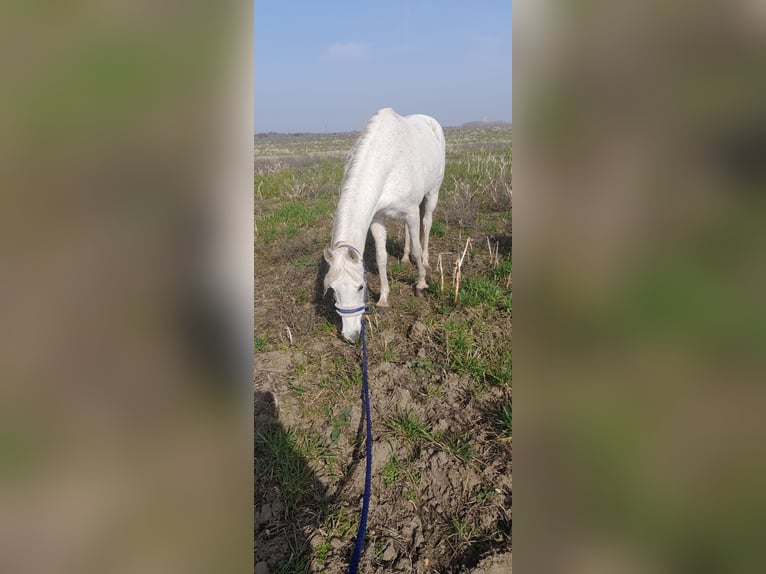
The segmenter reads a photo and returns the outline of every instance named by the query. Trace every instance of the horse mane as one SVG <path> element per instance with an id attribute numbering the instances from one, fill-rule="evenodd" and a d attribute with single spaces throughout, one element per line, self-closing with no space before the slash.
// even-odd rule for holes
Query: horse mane
<path id="1" fill-rule="evenodd" d="M 385 113 L 396 113 L 390 108 L 383 108 L 373 115 L 364 127 L 358 138 L 347 156 L 344 168 L 346 174 L 344 180 L 341 192 L 342 193 L 349 187 L 349 183 L 355 179 L 357 169 L 366 153 L 368 149 L 379 124 Z"/>
<path id="2" fill-rule="evenodd" d="M 379 126 L 385 116 L 396 113 L 390 108 L 384 108 L 379 110 L 368 120 L 347 156 L 344 167 L 344 178 L 341 186 L 339 206 L 333 226 L 333 238 L 344 235 L 345 227 L 349 222 L 344 220 L 340 207 L 344 202 L 344 197 L 351 191 L 359 177 L 358 173 L 365 160 Z"/>

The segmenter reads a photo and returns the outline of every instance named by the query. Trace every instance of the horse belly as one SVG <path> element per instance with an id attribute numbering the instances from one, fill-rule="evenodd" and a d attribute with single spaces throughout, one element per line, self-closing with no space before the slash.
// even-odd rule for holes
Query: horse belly
<path id="1" fill-rule="evenodd" d="M 381 195 L 377 205 L 376 214 L 395 219 L 401 219 L 405 218 L 410 214 L 418 212 L 420 204 L 425 194 L 425 187 L 419 182 L 415 183 L 398 178 L 391 178 L 387 183 Z"/>

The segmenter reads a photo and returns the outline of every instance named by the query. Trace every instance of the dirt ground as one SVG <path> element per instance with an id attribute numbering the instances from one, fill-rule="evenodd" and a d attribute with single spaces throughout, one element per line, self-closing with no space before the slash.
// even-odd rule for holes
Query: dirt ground
<path id="1" fill-rule="evenodd" d="M 446 137 L 453 143 L 447 162 L 468 162 L 468 170 L 449 171 L 435 219 L 441 226 L 431 237 L 430 291 L 425 299 L 413 296 L 414 268 L 396 262 L 403 248 L 401 225 L 389 224 L 390 308 L 384 313 L 374 309 L 368 316 L 367 338 L 373 433 L 372 494 L 361 572 L 455 572 L 494 573 L 511 572 L 512 440 L 510 432 L 511 380 L 511 252 L 510 205 L 499 204 L 470 172 L 471 161 L 478 165 L 495 149 L 510 149 L 509 134 L 462 134 L 451 130 Z M 281 137 L 282 156 L 262 161 L 261 195 L 256 197 L 255 293 L 255 467 L 255 573 L 346 572 L 357 529 L 364 486 L 364 421 L 362 417 L 360 345 L 350 345 L 339 336 L 339 323 L 330 293 L 324 294 L 322 248 L 330 242 L 333 203 L 338 199 L 331 180 L 313 193 L 295 183 L 317 181 L 316 168 L 324 162 L 343 161 L 330 152 L 291 166 L 290 156 L 306 158 L 306 139 Z M 462 270 L 466 298 L 454 303 L 453 268 L 470 235 L 472 239 Z M 379 282 L 370 238 L 364 256 L 371 301 L 377 300 Z M 298 231 L 290 234 L 292 204 L 313 209 L 322 216 L 294 221 Z M 458 217 L 465 210 L 465 185 L 476 191 L 469 222 Z M 341 152 L 354 138 L 339 138 L 333 143 Z M 444 288 L 437 262 L 441 252 Z M 337 166 L 328 172 L 340 183 Z M 290 189 L 304 192 L 288 199 Z M 267 188 L 284 184 L 286 192 Z"/>

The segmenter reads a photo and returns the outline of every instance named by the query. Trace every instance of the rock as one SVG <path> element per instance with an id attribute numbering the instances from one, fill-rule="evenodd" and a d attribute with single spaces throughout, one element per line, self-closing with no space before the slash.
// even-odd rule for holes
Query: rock
<path id="1" fill-rule="evenodd" d="M 344 542 L 341 540 L 337 538 L 333 538 L 330 543 L 332 548 L 336 550 L 340 549 L 344 546 Z"/>
<path id="2" fill-rule="evenodd" d="M 387 374 L 393 370 L 394 364 L 387 361 L 382 361 L 377 367 L 373 367 L 375 375 L 381 376 Z"/>
<path id="3" fill-rule="evenodd" d="M 381 332 L 380 335 L 384 345 L 384 347 L 390 344 L 396 340 L 397 334 L 393 329 L 388 329 Z"/>
<path id="4" fill-rule="evenodd" d="M 449 460 L 449 455 L 443 451 L 439 451 L 433 455 L 430 459 L 430 465 L 432 470 L 436 471 L 444 469 L 448 466 Z"/>
<path id="5" fill-rule="evenodd" d="M 361 497 L 364 491 L 365 481 L 365 476 L 366 464 L 363 458 L 352 472 L 350 483 L 351 483 L 351 493 L 352 493 Z"/>
<path id="6" fill-rule="evenodd" d="M 373 476 L 377 475 L 385 466 L 391 457 L 392 451 L 391 445 L 386 442 L 378 441 L 373 443 L 372 454 L 372 470 Z"/>
<path id="7" fill-rule="evenodd" d="M 261 525 L 266 523 L 271 520 L 272 514 L 272 503 L 264 503 L 257 512 L 256 519 L 255 521 L 256 525 Z"/>
<path id="8" fill-rule="evenodd" d="M 422 546 L 423 545 L 425 541 L 423 533 L 420 530 L 416 530 L 415 533 L 413 540 L 413 546 L 414 548 L 418 548 Z"/>
<path id="9" fill-rule="evenodd" d="M 389 562 L 395 559 L 398 555 L 398 553 L 394 546 L 392 542 L 389 542 L 385 549 L 384 549 L 383 553 L 381 557 L 383 561 Z"/>
<path id="10" fill-rule="evenodd" d="M 325 541 L 325 537 L 320 534 L 316 534 L 309 539 L 309 543 L 312 548 L 316 548 L 323 544 Z"/>
<path id="11" fill-rule="evenodd" d="M 411 340 L 418 341 L 422 340 L 427 332 L 427 328 L 425 324 L 420 321 L 416 321 L 410 328 L 409 333 L 409 337 Z"/>
<path id="12" fill-rule="evenodd" d="M 475 569 L 471 570 L 471 574 L 512 574 L 512 553 L 506 553 L 489 557 L 483 560 L 477 565 Z"/>
<path id="13" fill-rule="evenodd" d="M 272 517 L 276 517 L 284 511 L 285 507 L 281 500 L 276 500 L 271 503 L 271 513 Z"/>
<path id="14" fill-rule="evenodd" d="M 412 408 L 413 401 L 412 400 L 412 395 L 408 388 L 400 387 L 396 391 L 396 404 L 398 409 L 402 412 L 406 412 Z"/>
<path id="15" fill-rule="evenodd" d="M 254 567 L 254 574 L 269 574 L 268 564 L 264 561 L 263 561 L 256 563 Z"/>
<path id="16" fill-rule="evenodd" d="M 413 517 L 413 518 L 408 525 L 403 527 L 401 533 L 405 539 L 411 542 L 413 548 L 418 548 L 424 544 L 424 537 L 422 531 L 422 525 L 418 517 Z"/>

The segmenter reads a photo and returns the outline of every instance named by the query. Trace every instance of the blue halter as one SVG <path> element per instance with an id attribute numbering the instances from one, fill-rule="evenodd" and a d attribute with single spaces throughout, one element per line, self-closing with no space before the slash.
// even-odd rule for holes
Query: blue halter
<path id="1" fill-rule="evenodd" d="M 363 315 L 366 310 L 366 281 L 362 255 L 360 251 L 353 246 L 348 244 L 337 244 L 334 249 L 344 247 L 349 248 L 358 254 L 363 267 L 363 298 L 361 306 L 351 307 L 346 307 L 339 305 L 336 301 L 335 305 L 336 311 L 341 317 L 354 317 Z"/>

